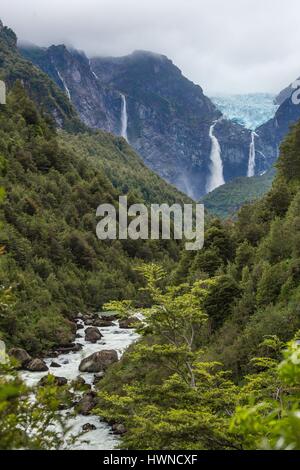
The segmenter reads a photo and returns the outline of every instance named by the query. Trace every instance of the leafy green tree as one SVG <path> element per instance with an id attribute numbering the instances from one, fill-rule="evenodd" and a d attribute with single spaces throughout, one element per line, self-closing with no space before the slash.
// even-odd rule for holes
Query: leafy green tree
<path id="1" fill-rule="evenodd" d="M 299 339 L 289 342 L 283 354 L 284 358 L 280 364 L 274 359 L 267 357 L 254 359 L 253 361 L 260 371 L 247 377 L 247 382 L 240 391 L 241 400 L 246 401 L 248 405 L 238 407 L 232 421 L 230 430 L 238 433 L 242 436 L 244 449 L 300 450 L 300 417 L 299 413 L 300 403 L 300 350 Z M 263 343 L 274 350 L 278 349 L 281 345 L 277 338 L 269 338 Z"/>

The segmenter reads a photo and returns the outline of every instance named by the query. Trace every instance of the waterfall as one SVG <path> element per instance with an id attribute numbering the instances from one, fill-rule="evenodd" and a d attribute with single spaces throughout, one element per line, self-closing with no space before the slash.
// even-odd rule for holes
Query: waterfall
<path id="1" fill-rule="evenodd" d="M 95 72 L 93 71 L 91 63 L 91 61 L 89 58 L 89 66 L 92 73 L 95 79 L 98 80 L 99 78 Z"/>
<path id="2" fill-rule="evenodd" d="M 127 105 L 126 99 L 125 95 L 121 94 L 122 101 L 121 118 L 121 136 L 126 139 L 127 143 L 128 141 L 127 128 L 128 124 Z"/>
<path id="3" fill-rule="evenodd" d="M 214 134 L 214 129 L 218 121 L 215 121 L 210 128 L 209 132 L 209 136 L 211 140 L 210 167 L 210 177 L 207 183 L 207 192 L 211 192 L 216 188 L 224 184 L 225 184 L 223 173 L 223 165 L 221 155 L 221 148 L 217 138 Z"/>
<path id="4" fill-rule="evenodd" d="M 249 152 L 249 156 L 248 167 L 247 176 L 249 177 L 253 177 L 255 174 L 255 166 L 256 164 L 255 159 L 256 155 L 255 144 L 255 138 L 257 135 L 253 130 L 251 133 L 251 140 Z"/>
<path id="5" fill-rule="evenodd" d="M 67 86 L 65 81 L 59 71 L 56 69 L 58 75 L 64 87 L 64 88 L 69 100 L 71 101 L 71 96 L 69 88 Z"/>

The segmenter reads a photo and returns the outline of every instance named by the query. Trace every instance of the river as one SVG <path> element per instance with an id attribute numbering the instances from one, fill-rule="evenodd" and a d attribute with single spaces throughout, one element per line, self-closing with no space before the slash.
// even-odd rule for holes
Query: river
<path id="1" fill-rule="evenodd" d="M 85 341 L 84 337 L 85 325 L 81 319 L 80 322 L 84 328 L 77 331 L 80 336 L 75 342 L 82 344 L 82 350 L 78 352 L 74 352 L 67 354 L 62 354 L 55 358 L 46 358 L 45 361 L 49 368 L 49 372 L 34 372 L 22 371 L 22 377 L 28 386 L 33 386 L 37 384 L 42 377 L 50 373 L 55 376 L 64 377 L 70 381 L 74 380 L 79 376 L 83 377 L 86 383 L 92 384 L 94 379 L 95 373 L 85 373 L 79 372 L 79 365 L 82 359 L 100 350 L 114 350 L 118 352 L 119 360 L 128 347 L 140 337 L 133 329 L 121 329 L 117 321 L 112 326 L 104 328 L 98 328 L 103 336 L 103 338 L 95 344 Z M 72 427 L 69 435 L 76 435 L 82 431 L 82 426 L 88 423 L 95 425 L 97 429 L 86 433 L 73 444 L 67 447 L 68 449 L 101 450 L 113 450 L 118 443 L 118 437 L 113 434 L 109 425 L 103 421 L 98 416 L 92 415 L 86 416 L 81 415 L 71 416 L 67 418 L 67 425 Z M 54 368 L 49 365 L 54 361 L 60 365 L 60 368 Z"/>

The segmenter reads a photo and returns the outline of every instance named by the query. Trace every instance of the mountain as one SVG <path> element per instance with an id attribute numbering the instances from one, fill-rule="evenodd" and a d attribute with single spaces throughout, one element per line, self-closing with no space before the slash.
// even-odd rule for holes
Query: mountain
<path id="1" fill-rule="evenodd" d="M 52 46 L 47 49 L 21 46 L 20 50 L 23 56 L 30 60 L 50 76 L 70 98 L 84 122 L 91 127 L 104 129 L 118 135 L 123 135 L 142 157 L 147 166 L 188 195 L 196 199 L 206 193 L 209 182 L 212 177 L 210 156 L 212 149 L 211 126 L 218 120 L 213 132 L 220 145 L 224 180 L 228 181 L 235 177 L 247 175 L 251 132 L 242 126 L 224 118 L 209 98 L 205 96 L 202 89 L 183 76 L 181 71 L 165 56 L 144 51 L 137 51 L 127 56 L 118 58 L 96 58 L 89 60 L 83 53 L 60 46 Z"/>
<path id="2" fill-rule="evenodd" d="M 257 138 L 256 139 L 256 150 L 259 155 L 263 155 L 264 161 L 264 169 L 270 168 L 276 161 L 279 155 L 279 148 L 283 140 L 288 133 L 292 125 L 296 124 L 300 119 L 300 106 L 293 103 L 291 95 L 283 101 L 276 112 L 274 117 L 267 122 L 256 129 Z"/>
<path id="3" fill-rule="evenodd" d="M 277 105 L 281 105 L 286 99 L 290 98 L 295 89 L 293 86 L 293 82 L 285 88 L 275 97 L 274 101 Z M 299 80 L 300 80 L 300 78 L 298 78 L 295 82 Z"/>
<path id="4" fill-rule="evenodd" d="M 21 80 L 29 95 L 35 102 L 39 104 L 40 109 L 50 113 L 55 120 L 57 125 L 71 130 L 79 130 L 84 128 L 79 118 L 75 109 L 66 96 L 53 82 L 48 76 L 30 62 L 22 57 L 17 48 L 17 38 L 15 33 L 8 27 L 4 27 L 0 19 L 0 79 L 6 82 L 8 88 L 17 80 Z"/>
<path id="5" fill-rule="evenodd" d="M 150 170 L 124 139 L 99 130 L 89 130 L 81 123 L 75 110 L 65 95 L 49 77 L 20 56 L 15 46 L 16 40 L 13 31 L 2 27 L 0 34 L 0 74 L 8 84 L 7 104 L 0 107 L 0 188 L 1 198 L 0 213 L 1 223 L 0 246 L 0 284 L 3 289 L 13 293 L 12 306 L 8 308 L 0 301 L 0 337 L 7 345 L 23 347 L 36 354 L 42 354 L 54 346 L 69 344 L 74 338 L 72 321 L 79 311 L 86 312 L 99 310 L 104 303 L 114 297 L 123 298 L 138 292 L 140 282 L 134 266 L 142 262 L 157 261 L 170 268 L 179 257 L 181 242 L 172 240 L 115 240 L 99 241 L 96 235 L 96 210 L 99 204 L 110 203 L 117 207 L 119 194 L 127 194 L 129 203 L 191 203 L 190 199 L 168 184 Z M 5 187 L 5 199 L 3 203 L 3 187 Z"/>

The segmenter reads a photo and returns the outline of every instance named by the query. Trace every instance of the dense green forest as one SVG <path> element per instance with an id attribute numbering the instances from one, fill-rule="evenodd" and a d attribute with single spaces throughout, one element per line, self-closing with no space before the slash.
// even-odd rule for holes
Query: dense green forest
<path id="1" fill-rule="evenodd" d="M 166 184 L 145 167 L 123 139 L 113 137 L 100 132 L 88 135 L 73 136 L 62 133 L 58 135 L 51 120 L 39 114 L 34 104 L 27 96 L 21 84 L 17 82 L 8 97 L 8 104 L 0 109 L 0 151 L 4 175 L 3 182 L 7 194 L 1 208 L 3 223 L 0 245 L 5 247 L 6 255 L 1 258 L 0 285 L 12 287 L 15 303 L 0 320 L 1 335 L 8 345 L 19 345 L 36 354 L 53 346 L 70 342 L 72 336 L 69 322 L 79 311 L 100 310 L 103 304 L 112 298 L 135 297 L 139 280 L 132 266 L 140 259 L 144 261 L 159 260 L 170 268 L 179 257 L 179 246 L 177 242 L 155 241 L 114 241 L 100 242 L 96 236 L 96 209 L 100 203 L 111 203 L 117 206 L 119 194 L 127 194 L 129 202 L 138 200 L 146 203 L 152 200 L 183 201 L 188 199 Z M 126 186 L 132 182 L 132 191 Z"/>
<path id="2" fill-rule="evenodd" d="M 265 195 L 271 188 L 275 173 L 273 168 L 263 175 L 259 176 L 255 176 L 250 178 L 246 177 L 239 177 L 217 188 L 203 198 L 201 202 L 205 205 L 208 212 L 223 219 L 236 216 L 237 212 L 243 205 L 251 203 Z"/>
<path id="3" fill-rule="evenodd" d="M 222 223 L 216 219 L 207 227 L 204 249 L 196 254 L 184 252 L 166 286 L 164 270 L 155 263 L 138 270 L 145 283 L 144 289 L 148 296 L 148 307 L 142 309 L 146 322 L 138 327 L 143 339 L 127 353 L 122 361 L 111 369 L 99 388 L 101 403 L 99 413 L 110 421 L 122 422 L 127 430 L 120 446 L 133 449 L 300 449 L 299 389 L 300 287 L 300 123 L 291 130 L 281 149 L 281 155 L 277 165 L 277 176 L 269 193 L 255 204 L 245 206 L 239 211 L 236 223 Z M 105 308 L 119 310 L 122 315 L 132 315 L 135 310 L 141 311 L 140 305 L 134 300 L 126 302 L 111 302 Z"/>
<path id="4" fill-rule="evenodd" d="M 118 311 L 121 317 L 131 317 L 136 312 L 142 313 L 145 320 L 136 324 L 142 339 L 127 351 L 122 360 L 111 367 L 97 387 L 99 399 L 96 412 L 110 423 L 124 425 L 126 431 L 121 438 L 120 447 L 128 449 L 207 449 L 213 450 L 276 449 L 300 449 L 300 308 L 300 123 L 293 128 L 282 146 L 275 179 L 269 192 L 255 203 L 243 205 L 232 221 L 207 217 L 204 249 L 198 252 L 186 252 L 180 242 L 171 241 L 99 241 L 96 236 L 96 209 L 99 204 L 109 202 L 117 206 L 119 194 L 127 194 L 130 202 L 159 203 L 190 202 L 187 198 L 150 171 L 122 138 L 86 129 L 80 122 L 75 111 L 62 92 L 43 74 L 18 55 L 15 34 L 5 27 L 0 34 L 0 78 L 5 79 L 9 90 L 6 106 L 0 106 L 0 224 L 0 338 L 9 346 L 22 347 L 33 354 L 42 356 L 55 347 L 74 341 L 74 319 L 79 312 Z M 0 368 L 0 448 L 60 448 L 62 438 L 48 426 L 61 421 L 60 411 L 70 398 L 67 387 L 58 389 L 53 382 L 38 388 L 33 403 L 30 390 L 20 379 L 12 364 Z M 235 182 L 236 191 L 228 201 L 228 213 L 255 196 Z M 270 174 L 263 181 L 270 185 Z"/>

